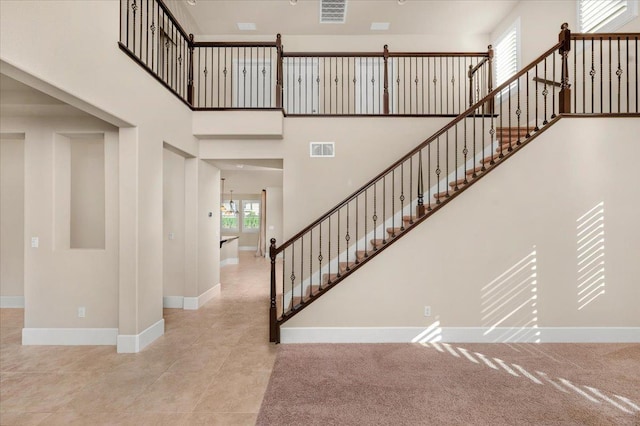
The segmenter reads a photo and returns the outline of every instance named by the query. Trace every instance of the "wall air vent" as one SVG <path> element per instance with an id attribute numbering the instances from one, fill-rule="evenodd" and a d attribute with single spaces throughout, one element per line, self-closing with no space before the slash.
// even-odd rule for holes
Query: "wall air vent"
<path id="1" fill-rule="evenodd" d="M 320 5 L 320 23 L 331 23 L 342 24 L 346 22 L 346 18 L 347 0 L 321 0 Z"/>

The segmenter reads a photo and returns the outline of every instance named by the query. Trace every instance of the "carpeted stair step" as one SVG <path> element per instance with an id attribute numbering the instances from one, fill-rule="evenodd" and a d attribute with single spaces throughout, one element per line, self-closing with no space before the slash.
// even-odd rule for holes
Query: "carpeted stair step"
<path id="1" fill-rule="evenodd" d="M 347 272 L 348 268 L 349 270 L 355 266 L 356 265 L 352 262 L 340 262 L 339 265 L 339 269 L 340 273 L 342 273 Z"/>
<path id="2" fill-rule="evenodd" d="M 379 248 L 386 244 L 386 240 L 380 239 L 375 239 L 370 241 L 372 246 L 375 248 Z"/>
<path id="3" fill-rule="evenodd" d="M 471 182 L 471 180 L 467 179 L 459 179 L 456 181 L 448 183 L 450 184 L 448 185 L 452 188 L 458 187 L 461 187 Z"/>
<path id="4" fill-rule="evenodd" d="M 342 275 L 340 275 L 336 273 L 333 273 L 329 274 L 323 274 L 323 284 L 329 284 L 329 283 L 334 281 L 341 276 Z"/>
<path id="5" fill-rule="evenodd" d="M 386 229 L 386 231 L 390 238 L 394 238 L 393 237 L 398 235 L 403 232 L 404 232 L 404 229 L 400 227 L 390 227 Z"/>
<path id="6" fill-rule="evenodd" d="M 493 154 L 480 160 L 480 163 L 487 165 L 493 162 L 495 163 L 499 161 L 500 159 L 499 155 Z"/>
<path id="7" fill-rule="evenodd" d="M 476 175 L 478 175 L 484 172 L 490 168 L 492 166 L 488 165 L 484 165 L 486 166 L 479 166 L 473 169 L 467 171 L 466 173 L 468 176 L 472 176 L 475 172 Z"/>

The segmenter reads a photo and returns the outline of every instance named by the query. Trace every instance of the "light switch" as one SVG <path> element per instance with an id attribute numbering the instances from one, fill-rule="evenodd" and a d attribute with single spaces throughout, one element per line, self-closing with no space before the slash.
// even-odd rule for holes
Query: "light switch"
<path id="1" fill-rule="evenodd" d="M 39 238 L 37 237 L 32 237 L 31 240 L 31 247 L 34 248 L 38 248 L 39 246 Z"/>
<path id="2" fill-rule="evenodd" d="M 170 232 L 168 235 L 169 240 L 174 240 L 175 238 L 175 236 L 173 232 Z"/>

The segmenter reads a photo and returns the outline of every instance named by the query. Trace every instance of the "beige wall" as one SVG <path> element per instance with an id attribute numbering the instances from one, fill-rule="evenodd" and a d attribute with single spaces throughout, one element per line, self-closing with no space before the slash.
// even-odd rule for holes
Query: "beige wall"
<path id="1" fill-rule="evenodd" d="M 0 297 L 9 296 L 24 296 L 24 247 L 25 243 L 24 224 L 24 139 L 0 135 Z"/>
<path id="2" fill-rule="evenodd" d="M 363 185 L 447 123 L 450 119 L 442 118 L 360 118 L 356 119 L 334 118 L 319 118 L 292 118 L 285 121 L 285 135 L 282 142 L 284 155 L 283 209 L 284 213 L 284 238 L 289 238 Z M 309 145 L 310 141 L 319 142 L 335 142 L 335 158 L 310 158 L 309 153 Z"/>
<path id="3" fill-rule="evenodd" d="M 198 160 L 199 177 L 198 184 L 199 191 L 198 214 L 198 284 L 197 288 L 198 292 L 195 296 L 202 294 L 220 282 L 220 218 L 219 211 L 220 189 L 219 185 L 220 179 L 220 170 L 204 161 Z"/>
<path id="4" fill-rule="evenodd" d="M 104 249 L 105 245 L 105 155 L 104 136 L 98 134 L 96 138 L 71 138 L 70 151 L 70 202 L 71 206 L 70 213 L 70 248 Z"/>
<path id="5" fill-rule="evenodd" d="M 163 176 L 163 284 L 163 296 L 184 296 L 185 284 L 185 158 L 167 149 L 164 149 Z"/>
<path id="6" fill-rule="evenodd" d="M 635 162 L 640 152 L 635 136 L 640 130 L 637 118 L 621 119 L 564 119 L 417 228 L 412 231 L 286 324 L 284 328 L 307 327 L 425 327 L 437 321 L 444 327 L 533 327 L 640 327 L 637 305 L 640 295 L 639 277 L 640 227 L 636 213 L 640 205 L 639 193 L 619 183 L 634 180 Z M 604 253 L 604 272 L 594 269 L 595 278 L 585 279 L 580 269 L 595 251 Z M 582 231 L 599 222 L 604 223 L 604 240 L 595 239 L 585 249 Z M 584 296 L 593 290 L 597 297 L 585 306 Z M 432 317 L 425 318 L 422 311 L 427 304 L 432 307 Z M 591 284 L 604 282 L 605 294 Z"/>
<path id="7" fill-rule="evenodd" d="M 2 131 L 24 133 L 24 241 L 30 243 L 32 237 L 39 238 L 39 248 L 34 248 L 29 244 L 24 250 L 25 328 L 67 327 L 72 328 L 118 328 L 118 258 L 119 254 L 118 219 L 119 204 L 118 193 L 118 134 L 115 128 L 99 120 L 79 117 L 33 118 L 3 117 Z M 56 151 L 60 139 L 70 139 L 69 135 L 87 139 L 104 138 L 104 203 L 105 243 L 103 249 L 70 249 L 70 192 L 69 167 L 70 160 L 68 149 L 61 154 L 65 161 L 56 161 L 61 153 Z M 77 307 L 86 307 L 86 318 L 77 318 Z M 60 236 L 60 232 L 66 232 L 66 236 Z"/>
<path id="8" fill-rule="evenodd" d="M 271 238 L 276 238 L 276 244 L 283 242 L 282 236 L 283 234 L 283 192 L 282 187 L 266 187 L 266 224 L 267 228 L 266 232 L 267 256 Z"/>

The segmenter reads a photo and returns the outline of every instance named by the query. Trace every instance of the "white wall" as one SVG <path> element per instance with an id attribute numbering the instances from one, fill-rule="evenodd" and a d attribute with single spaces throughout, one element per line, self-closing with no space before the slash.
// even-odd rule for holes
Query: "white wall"
<path id="1" fill-rule="evenodd" d="M 163 296 L 184 296 L 185 286 L 185 167 L 185 158 L 167 149 L 164 149 L 163 180 L 163 274 Z"/>
<path id="2" fill-rule="evenodd" d="M 11 137 L 7 135 L 0 135 L 0 297 L 22 297 L 24 293 L 24 243 L 25 239 L 24 230 L 24 138 Z"/>
<path id="3" fill-rule="evenodd" d="M 541 327 L 640 327 L 637 304 L 640 299 L 640 274 L 640 225 L 636 217 L 640 202 L 639 192 L 619 183 L 634 181 L 636 160 L 640 152 L 635 136 L 640 130 L 640 124 L 636 118 L 563 119 L 432 217 L 413 230 L 283 326 L 288 329 L 307 327 L 427 327 L 437 322 L 440 327 L 482 327 L 486 331 L 493 326 L 522 328 Z M 604 252 L 604 271 L 594 268 L 594 278 L 586 279 L 581 269 L 594 252 Z M 585 249 L 582 230 L 590 228 L 595 223 L 604 223 L 603 242 L 596 238 Z M 488 331 L 485 337 L 490 341 L 501 340 L 497 331 Z M 584 296 L 592 291 L 596 298 L 585 306 Z M 423 316 L 425 305 L 431 306 L 432 317 Z M 590 286 L 604 283 L 604 287 Z"/>
<path id="4" fill-rule="evenodd" d="M 283 242 L 283 191 L 282 187 L 266 187 L 266 232 L 267 256 L 271 238 L 275 238 L 277 245 Z"/>

